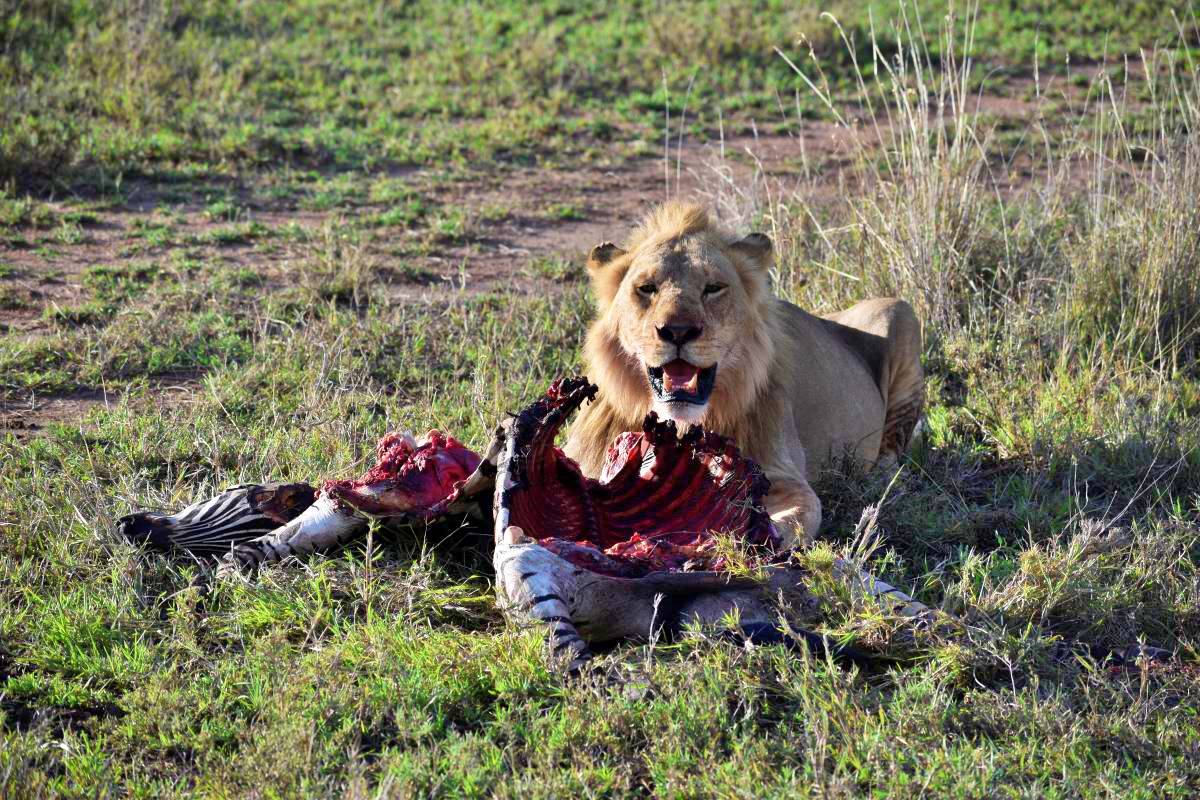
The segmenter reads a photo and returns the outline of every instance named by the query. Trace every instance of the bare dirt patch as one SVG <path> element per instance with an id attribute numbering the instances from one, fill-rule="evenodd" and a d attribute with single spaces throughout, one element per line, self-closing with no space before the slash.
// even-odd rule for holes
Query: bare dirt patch
<path id="1" fill-rule="evenodd" d="M 61 424 L 70 428 L 83 429 L 85 419 L 94 410 L 113 406 L 126 399 L 125 386 L 106 386 L 102 388 L 83 388 L 67 393 L 39 395 L 34 393 L 19 395 L 15 393 L 0 394 L 0 436 L 10 434 L 22 441 L 42 434 L 52 425 Z M 144 405 L 150 410 L 159 410 L 195 402 L 201 387 L 202 372 L 180 372 L 155 376 L 150 381 L 150 388 L 144 400 L 138 400 L 139 406 Z"/>
<path id="2" fill-rule="evenodd" d="M 198 180 L 192 185 L 142 179 L 129 182 L 123 204 L 95 212 L 76 242 L 58 244 L 42 233 L 22 247 L 0 246 L 0 258 L 10 269 L 0 282 L 9 302 L 0 304 L 0 324 L 17 331 L 46 331 L 45 309 L 76 304 L 86 297 L 79 277 L 91 266 L 179 258 L 253 272 L 269 288 L 288 285 L 313 252 L 312 233 L 321 229 L 357 226 L 363 233 L 363 249 L 394 301 L 427 300 L 446 293 L 506 291 L 549 293 L 580 277 L 588 249 L 604 240 L 619 240 L 652 204 L 672 197 L 704 200 L 728 213 L 731 201 L 752 206 L 754 194 L 800 192 L 808 204 L 835 205 L 856 188 L 856 157 L 888 140 L 889 118 L 882 112 L 877 121 L 859 120 L 849 127 L 824 121 L 796 120 L 788 134 L 758 134 L 752 125 L 734 137 L 674 140 L 665 156 L 633 158 L 615 167 L 559 167 L 477 164 L 453 179 L 431 168 L 320 176 L 324 184 L 277 186 L 277 178 L 260 176 Z M 1070 85 L 1047 85 L 1038 90 L 1030 80 L 1013 84 L 1005 93 L 971 96 L 967 109 L 1008 130 L 1037 121 L 1049 102 L 1077 104 L 1079 91 Z M 404 185 L 437 210 L 413 222 L 372 227 L 368 219 L 389 207 L 368 197 L 367 184 L 383 176 Z M 1027 156 L 1015 161 L 997 160 L 997 181 L 1005 195 L 1044 177 Z M 339 190 L 347 196 L 320 209 L 311 207 L 323 192 L 336 198 Z M 460 215 L 452 231 L 439 230 L 439 218 Z M 214 203 L 228 203 L 230 215 L 213 214 Z M 68 206 L 51 204 L 60 216 Z"/>
<path id="3" fill-rule="evenodd" d="M 118 396 L 99 390 L 82 390 L 65 395 L 46 397 L 31 396 L 23 400 L 0 400 L 0 433 L 10 433 L 23 440 L 39 435 L 50 425 L 58 423 L 72 427 L 78 427 L 87 414 L 96 408 L 116 402 Z"/>

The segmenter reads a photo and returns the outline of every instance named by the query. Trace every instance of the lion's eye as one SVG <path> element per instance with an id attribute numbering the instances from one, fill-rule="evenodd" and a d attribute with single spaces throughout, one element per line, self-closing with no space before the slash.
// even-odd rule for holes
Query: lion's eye
<path id="1" fill-rule="evenodd" d="M 707 284 L 704 289 L 703 292 L 705 296 L 714 296 L 719 294 L 724 291 L 727 287 L 721 284 Z"/>
<path id="2" fill-rule="evenodd" d="M 653 295 L 657 290 L 657 286 L 652 283 L 647 283 L 637 287 L 637 291 L 642 295 L 647 296 Z"/>

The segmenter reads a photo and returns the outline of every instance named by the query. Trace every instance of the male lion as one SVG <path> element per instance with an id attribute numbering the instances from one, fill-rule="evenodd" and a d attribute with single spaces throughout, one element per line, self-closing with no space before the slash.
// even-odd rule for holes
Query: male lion
<path id="1" fill-rule="evenodd" d="M 585 356 L 588 377 L 600 387 L 599 400 L 581 411 L 564 450 L 590 475 L 600 471 L 608 445 L 618 433 L 638 429 L 648 410 L 682 424 L 697 423 L 730 437 L 762 466 L 771 483 L 766 505 L 790 545 L 810 543 L 821 522 L 821 506 L 808 481 L 834 457 L 850 452 L 867 465 L 894 460 L 908 444 L 923 404 L 920 326 L 910 306 L 902 300 L 875 298 L 828 317 L 817 317 L 771 294 L 768 275 L 772 262 L 772 241 L 757 232 L 740 239 L 711 221 L 701 206 L 669 202 L 650 213 L 623 249 L 607 242 L 592 249 L 587 265 L 599 312 L 587 334 Z"/>

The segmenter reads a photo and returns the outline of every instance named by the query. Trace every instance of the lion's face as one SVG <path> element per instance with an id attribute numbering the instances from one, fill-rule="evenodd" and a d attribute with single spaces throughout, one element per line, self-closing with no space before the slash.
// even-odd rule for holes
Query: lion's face
<path id="1" fill-rule="evenodd" d="M 611 391 L 616 383 L 634 417 L 651 410 L 680 424 L 700 424 L 709 419 L 711 408 L 740 409 L 747 394 L 758 390 L 769 349 L 761 332 L 766 314 L 766 264 L 770 254 L 770 240 L 758 234 L 731 243 L 708 229 L 648 238 L 625 252 L 609 244 L 594 249 L 589 262 L 601 314 L 588 338 L 589 365 L 605 391 Z"/>
<path id="2" fill-rule="evenodd" d="M 635 358 L 644 371 L 652 405 L 660 416 L 685 423 L 702 422 L 722 367 L 729 368 L 741 358 L 737 331 L 746 329 L 750 309 L 744 286 L 734 265 L 721 249 L 698 237 L 687 237 L 653 244 L 637 252 L 619 289 L 621 296 L 614 312 L 621 347 Z"/>

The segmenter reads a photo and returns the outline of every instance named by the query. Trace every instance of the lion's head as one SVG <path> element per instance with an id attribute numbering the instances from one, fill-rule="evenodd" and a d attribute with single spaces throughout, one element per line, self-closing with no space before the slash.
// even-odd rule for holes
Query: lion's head
<path id="1" fill-rule="evenodd" d="M 636 426 L 649 409 L 678 423 L 704 423 L 707 428 L 731 432 L 769 384 L 774 356 L 774 302 L 768 286 L 773 245 L 762 233 L 739 237 L 712 222 L 701 206 L 670 203 L 653 210 L 622 249 L 608 242 L 592 249 L 587 265 L 598 307 L 598 315 L 588 333 L 585 349 L 589 375 L 629 425 Z"/>

